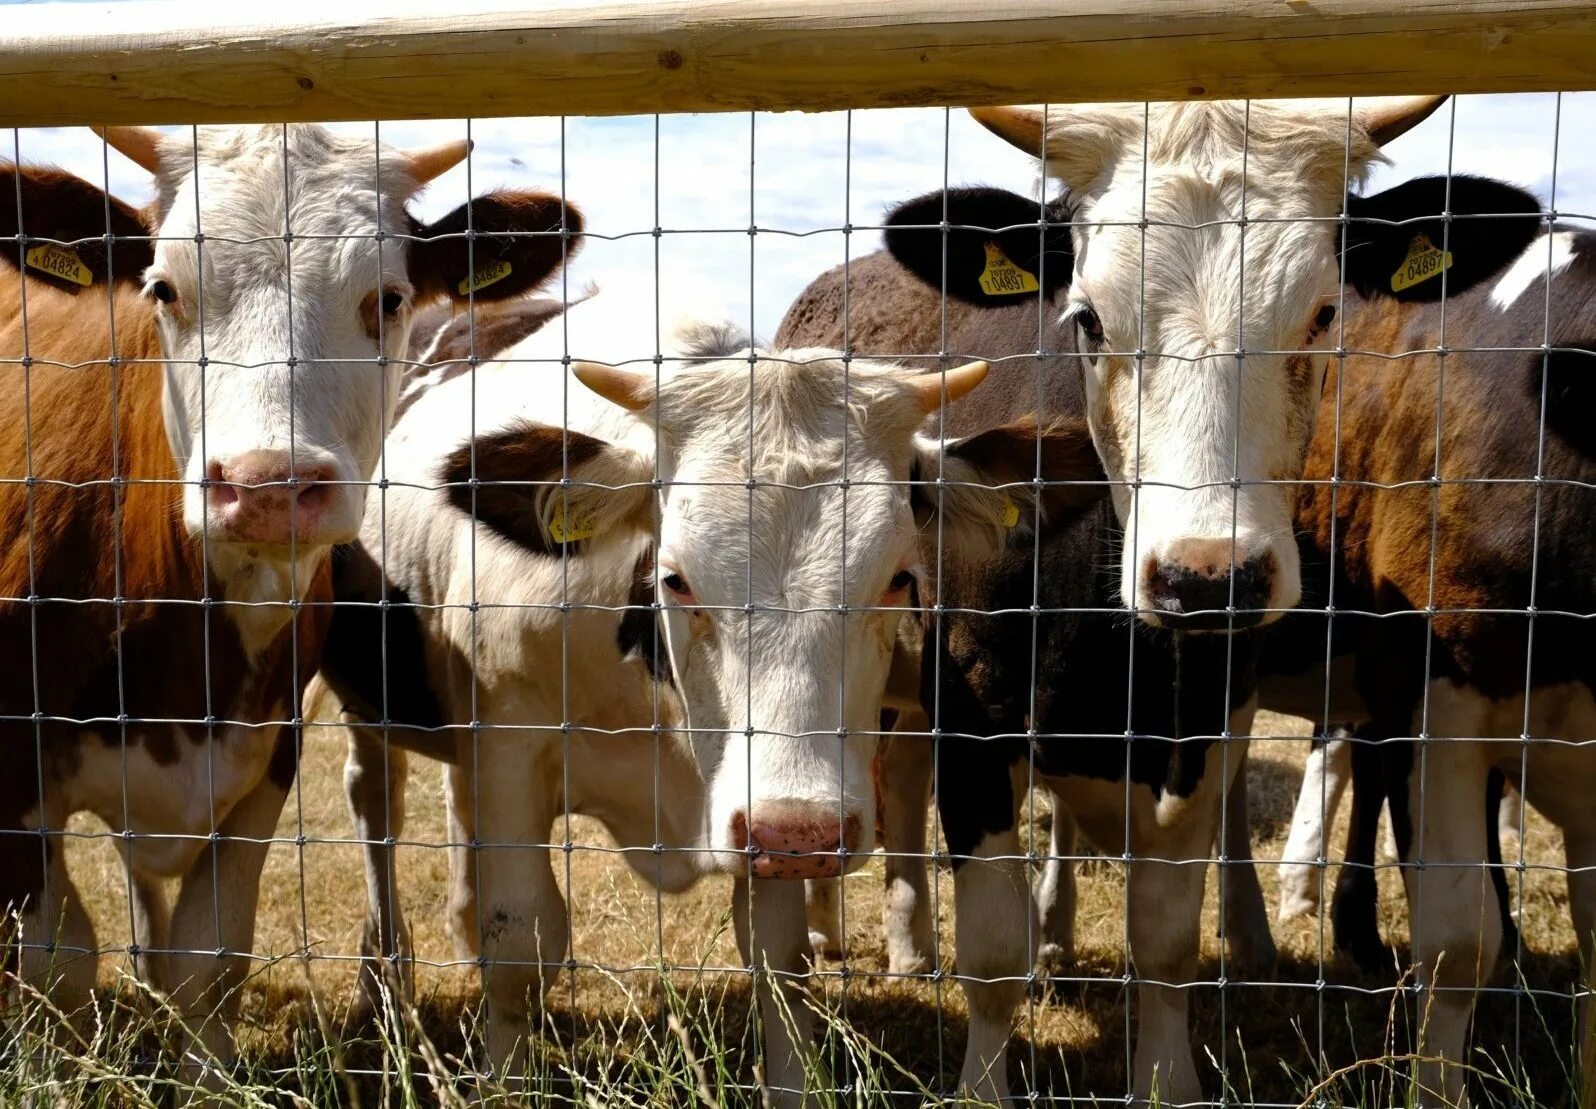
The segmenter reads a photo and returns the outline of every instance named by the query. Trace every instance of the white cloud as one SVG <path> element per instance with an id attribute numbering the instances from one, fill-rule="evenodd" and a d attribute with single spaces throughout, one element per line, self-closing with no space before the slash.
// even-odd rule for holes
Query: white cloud
<path id="1" fill-rule="evenodd" d="M 771 336 L 791 299 L 819 272 L 880 245 L 874 229 L 844 235 L 842 227 L 873 228 L 891 204 L 945 184 L 986 183 L 1034 196 L 1037 184 L 1034 161 L 986 133 L 961 111 L 896 109 L 817 114 L 745 114 L 577 119 L 534 118 L 472 121 L 468 130 L 477 145 L 470 161 L 433 183 L 416 207 L 428 219 L 462 203 L 469 193 L 502 186 L 560 188 L 586 213 L 590 240 L 570 275 L 573 287 L 596 279 L 643 312 L 653 312 L 655 253 L 664 317 L 681 308 L 755 324 L 758 334 Z M 1375 188 L 1424 172 L 1454 170 L 1503 177 L 1552 198 L 1555 95 L 1461 96 L 1437 115 L 1390 147 L 1395 164 L 1376 173 Z M 22 160 L 53 162 L 111 189 L 125 199 L 140 203 L 150 195 L 144 174 L 83 129 L 23 129 L 13 136 Z M 1596 94 L 1563 94 L 1556 166 L 1556 203 L 1560 212 L 1596 215 L 1596 153 L 1574 138 L 1592 133 L 1596 118 Z M 341 132 L 377 134 L 394 147 L 425 145 L 468 133 L 463 121 L 336 125 Z"/>

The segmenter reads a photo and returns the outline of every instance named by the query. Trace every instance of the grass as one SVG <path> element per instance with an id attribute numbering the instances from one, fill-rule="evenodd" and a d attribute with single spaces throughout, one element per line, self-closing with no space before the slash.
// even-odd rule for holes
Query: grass
<path id="1" fill-rule="evenodd" d="M 400 882 L 418 954 L 416 1005 L 363 1025 L 349 1019 L 364 895 L 360 854 L 350 836 L 341 783 L 342 739 L 329 729 L 307 734 L 302 772 L 267 863 L 253 972 L 243 989 L 239 1063 L 218 1103 L 233 1105 L 454 1105 L 470 1094 L 492 1103 L 498 1094 L 476 1082 L 476 969 L 455 963 L 445 925 L 447 864 L 439 769 L 413 760 L 406 838 L 430 845 L 399 849 Z M 659 896 L 610 852 L 582 850 L 607 841 L 594 822 L 575 817 L 568 868 L 555 867 L 570 896 L 575 973 L 562 974 L 550 997 L 534 1067 L 541 1102 L 592 1105 L 729 1105 L 750 1103 L 757 1056 L 749 971 L 740 967 L 729 923 L 730 881 L 706 879 L 685 896 Z M 1191 987 L 1194 1037 L 1208 1095 L 1246 1104 L 1394 1105 L 1412 1101 L 1401 1066 L 1418 1014 L 1415 996 L 1392 989 L 1405 951 L 1405 910 L 1394 868 L 1381 872 L 1383 933 L 1398 946 L 1391 974 L 1365 976 L 1333 953 L 1326 920 L 1275 926 L 1282 960 L 1273 981 L 1221 983 L 1214 880 L 1205 907 L 1202 983 Z M 76 1031 L 33 994 L 14 999 L 0 1056 L 0 1105 L 142 1106 L 170 1101 L 173 1071 L 149 1064 L 174 1033 L 170 1015 L 131 979 L 123 869 L 108 837 L 68 838 L 68 864 L 88 903 L 102 948 L 100 998 L 90 1024 Z M 951 979 L 889 980 L 881 927 L 880 862 L 876 861 L 844 882 L 850 949 L 847 964 L 825 964 L 815 984 L 833 1093 L 818 1105 L 911 1105 L 954 1091 L 966 1032 L 963 998 Z M 1527 954 L 1517 974 L 1504 970 L 1481 999 L 1474 1037 L 1477 1104 L 1571 1105 L 1572 993 L 1577 971 L 1557 832 L 1530 813 L 1520 917 Z M 1108 1103 L 1125 1099 L 1130 1046 L 1122 871 L 1118 862 L 1092 858 L 1079 864 L 1078 958 L 1068 977 L 1037 987 L 1019 1015 L 1011 1055 L 1015 1090 Z M 1279 858 L 1306 746 L 1302 722 L 1264 715 L 1250 765 L 1255 851 L 1262 860 Z M 935 897 L 943 970 L 952 972 L 952 883 L 946 871 L 937 874 Z M 1267 897 L 1274 898 L 1275 871 L 1266 861 L 1260 872 Z M 1044 851 L 1047 813 L 1039 806 L 1032 822 Z M 98 825 L 80 817 L 73 830 L 92 834 Z"/>

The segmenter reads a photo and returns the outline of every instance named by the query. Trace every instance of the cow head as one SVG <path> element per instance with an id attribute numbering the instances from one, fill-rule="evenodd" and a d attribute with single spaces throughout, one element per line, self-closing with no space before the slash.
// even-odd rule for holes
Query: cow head
<path id="1" fill-rule="evenodd" d="M 1271 621 L 1300 598 L 1300 574 L 1291 513 L 1317 410 L 1342 282 L 1364 293 L 1420 300 L 1460 291 L 1517 255 L 1538 229 L 1535 199 L 1505 186 L 1456 177 L 1406 185 L 1371 198 L 1348 196 L 1387 143 L 1431 114 L 1444 97 L 1398 98 L 1361 111 L 1280 102 L 1093 105 L 1035 111 L 1013 108 L 971 109 L 980 123 L 1043 161 L 1045 172 L 1063 182 L 1064 198 L 1048 206 L 991 190 L 959 190 L 924 198 L 889 216 L 888 249 L 926 282 L 977 304 L 1013 304 L 1016 292 L 1052 298 L 1063 320 L 1072 322 L 1084 372 L 1089 422 L 1125 529 L 1120 588 L 1124 603 L 1152 624 L 1221 629 Z M 1455 220 L 1460 213 L 1529 213 L 1523 221 Z M 1410 285 L 1398 276 L 1410 258 L 1431 268 Z M 1438 264 L 1444 246 L 1458 263 L 1448 271 Z M 1069 224 L 1036 228 L 1042 214 Z"/>
<path id="2" fill-rule="evenodd" d="M 524 291 L 544 279 L 568 253 L 559 229 L 579 230 L 580 220 L 558 197 L 539 193 L 498 193 L 479 198 L 429 226 L 421 226 L 405 209 L 418 189 L 467 156 L 465 141 L 416 152 L 391 151 L 365 139 L 340 138 L 318 125 L 203 129 L 171 135 L 140 128 L 107 128 L 105 140 L 155 176 L 159 197 L 146 217 L 154 242 L 149 265 L 126 278 L 139 281 L 156 315 L 166 366 L 164 405 L 169 444 L 184 483 L 183 520 L 191 534 L 227 546 L 314 549 L 355 537 L 366 491 L 389 420 L 414 307 L 439 297 L 494 299 Z M 554 235 L 505 237 L 505 233 L 553 231 Z"/>
<path id="3" fill-rule="evenodd" d="M 618 530 L 657 540 L 652 561 L 664 665 L 682 697 L 690 742 L 706 783 L 705 867 L 771 877 L 833 876 L 871 850 L 875 823 L 871 768 L 878 741 L 880 707 L 899 624 L 939 532 L 945 559 L 996 552 L 1010 530 L 1029 527 L 1033 514 L 1101 497 L 1101 486 L 1045 486 L 1037 509 L 1034 488 L 993 488 L 1030 481 L 1040 451 L 1053 474 L 1082 480 L 1101 476 L 1083 421 L 1038 432 L 1034 426 L 1003 427 L 945 445 L 926 433 L 930 413 L 976 386 L 987 370 L 980 362 L 934 376 L 842 358 L 832 351 L 797 350 L 663 369 L 661 377 L 579 362 L 572 371 L 628 429 L 611 441 L 551 428 L 523 427 L 504 440 L 477 439 L 475 477 L 570 482 L 511 493 L 520 507 L 483 502 L 486 484 L 476 489 L 476 512 L 501 514 L 505 531 L 523 520 L 558 521 L 549 534 L 596 543 Z M 542 436 L 542 450 L 528 450 L 532 436 Z"/>

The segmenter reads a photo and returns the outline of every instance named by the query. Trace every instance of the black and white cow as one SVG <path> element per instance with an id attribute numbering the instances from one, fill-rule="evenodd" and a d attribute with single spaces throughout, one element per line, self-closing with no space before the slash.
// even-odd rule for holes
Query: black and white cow
<path id="1" fill-rule="evenodd" d="M 1128 939 L 1139 985 L 1133 1094 L 1182 1102 L 1201 1097 L 1186 1019 L 1209 858 L 1224 814 L 1221 905 L 1233 980 L 1259 972 L 1273 959 L 1261 894 L 1248 860 L 1243 774 L 1256 685 L 1257 629 L 1295 607 L 1302 593 L 1292 504 L 1313 431 L 1340 288 L 1348 299 L 1392 294 L 1389 277 L 1420 234 L 1442 238 L 1445 182 L 1412 182 L 1371 198 L 1350 193 L 1380 147 L 1441 103 L 1430 98 L 1382 104 L 1358 113 L 1262 102 L 1079 107 L 1040 112 L 986 108 L 973 114 L 1020 148 L 1044 154 L 1065 198 L 1045 205 L 985 189 L 947 191 L 911 202 L 889 216 L 888 250 L 822 276 L 790 310 L 777 344 L 838 343 L 846 334 L 859 355 L 977 352 L 993 361 L 995 382 L 948 412 L 949 431 L 1036 413 L 1087 418 L 1113 490 L 1097 510 L 1011 545 L 1001 560 L 944 574 L 927 602 L 944 606 L 924 657 L 922 700 L 938 732 L 936 794 L 949 851 L 955 862 L 957 964 L 972 1014 L 962 1086 L 989 1100 L 1007 1095 L 1005 1046 L 1041 934 L 1026 882 L 1017 808 L 1032 773 L 1108 856 L 1126 854 Z M 1478 281 L 1517 250 L 1475 225 L 1454 223 L 1454 244 L 1474 225 L 1480 249 L 1459 253 L 1450 288 Z M 1501 197 L 1489 186 L 1451 190 L 1451 212 L 1499 210 Z"/>
<path id="2" fill-rule="evenodd" d="M 927 529 L 944 537 L 946 558 L 996 553 L 1011 525 L 1029 531 L 1031 508 L 992 486 L 1023 479 L 1038 454 L 1075 479 L 1100 473 L 1083 422 L 1014 423 L 945 443 L 925 434 L 929 416 L 977 386 L 988 370 L 980 363 L 929 376 L 809 349 L 772 353 L 730 349 L 716 330 L 654 374 L 581 361 L 561 370 L 566 353 L 651 363 L 656 339 L 626 341 L 641 313 L 631 300 L 602 293 L 477 370 L 421 391 L 387 441 L 387 496 L 375 499 L 336 585 L 342 599 L 367 604 L 338 610 L 323 675 L 354 721 L 348 782 L 371 884 L 368 955 L 404 954 L 388 846 L 402 816 L 403 745 L 451 764 L 451 811 L 458 841 L 482 846 L 456 850 L 456 938 L 482 954 L 489 1057 L 502 1081 L 519 1081 L 534 1008 L 567 954 L 569 924 L 550 858 L 550 829 L 565 811 L 598 817 L 642 876 L 671 891 L 708 872 L 734 875 L 736 933 L 745 958 L 776 971 L 786 1005 L 762 975 L 757 986 L 766 1033 L 766 1078 L 777 1101 L 797 1102 L 806 1084 L 812 1015 L 797 999 L 808 953 L 800 878 L 835 876 L 865 860 L 875 837 L 873 762 L 882 696 L 899 624 L 922 566 L 920 539 Z M 657 618 L 666 687 L 620 650 L 623 610 Z M 1097 494 L 1070 487 L 1046 499 L 1056 519 Z"/>

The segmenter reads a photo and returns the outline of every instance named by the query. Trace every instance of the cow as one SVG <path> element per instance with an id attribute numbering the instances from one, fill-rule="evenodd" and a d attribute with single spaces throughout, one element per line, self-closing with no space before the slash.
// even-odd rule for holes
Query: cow
<path id="1" fill-rule="evenodd" d="M 1260 631 L 1298 604 L 1303 581 L 1291 524 L 1340 298 L 1434 297 L 1432 285 L 1391 287 L 1389 279 L 1420 236 L 1481 239 L 1456 257 L 1450 290 L 1459 292 L 1517 249 L 1457 214 L 1500 211 L 1499 192 L 1418 180 L 1370 197 L 1351 192 L 1387 143 L 1436 110 L 1443 97 L 1382 101 L 1352 112 L 1283 102 L 1081 106 L 1049 110 L 971 109 L 980 122 L 1042 161 L 1065 191 L 1046 203 L 984 189 L 946 190 L 902 206 L 887 218 L 886 250 L 821 276 L 790 309 L 776 343 L 843 343 L 870 357 L 977 352 L 994 362 L 994 385 L 948 412 L 949 431 L 1032 412 L 1086 417 L 1110 482 L 1112 503 L 1008 549 L 1002 561 L 943 576 L 933 602 L 943 610 L 924 651 L 921 698 L 935 730 L 936 797 L 955 875 L 957 964 L 972 1016 L 961 1087 L 989 1101 L 1007 1096 L 1006 1047 L 1011 1020 L 1032 966 L 1039 932 L 1016 828 L 1022 788 L 1035 773 L 1104 853 L 1128 855 L 1127 926 L 1140 1006 L 1130 1086 L 1136 1099 L 1197 1100 L 1201 1094 L 1186 1019 L 1206 865 L 1221 825 L 1221 899 L 1230 981 L 1264 972 L 1274 954 L 1246 835 L 1244 772 Z"/>
<path id="2" fill-rule="evenodd" d="M 1539 235 L 1493 280 L 1440 304 L 1416 303 L 1376 314 L 1361 308 L 1347 323 L 1349 356 L 1333 370 L 1325 391 L 1340 397 L 1340 441 L 1322 422 L 1310 446 L 1307 476 L 1341 475 L 1337 497 L 1323 480 L 1305 485 L 1297 520 L 1304 547 L 1318 562 L 1316 592 L 1334 599 L 1338 625 L 1329 683 L 1353 689 L 1373 743 L 1354 748 L 1354 781 L 1376 783 L 1360 808 L 1389 804 L 1409 905 L 1412 953 L 1422 994 L 1416 1085 L 1420 1104 L 1458 1104 L 1466 1101 L 1467 1034 L 1477 988 L 1496 963 L 1508 922 L 1488 901 L 1503 872 L 1492 856 L 1488 799 L 1496 772 L 1564 835 L 1571 915 L 1584 968 L 1591 965 L 1596 918 L 1596 825 L 1586 787 L 1596 769 L 1588 742 L 1596 735 L 1596 669 L 1588 617 L 1596 610 L 1596 577 L 1588 526 L 1596 448 L 1586 417 L 1596 320 L 1588 289 L 1596 277 L 1596 234 L 1541 225 Z M 1580 1021 L 1586 1083 L 1591 1080 L 1588 992 L 1581 992 Z M 1324 615 L 1304 612 L 1300 619 L 1325 651 Z M 1371 901 L 1349 928 L 1377 939 Z M 1338 885 L 1363 880 L 1346 867 Z M 1461 268 L 1467 245 L 1450 248 Z"/>
<path id="3" fill-rule="evenodd" d="M 1065 520 L 1087 486 L 1069 486 L 1022 508 L 1007 490 L 1043 453 L 1051 469 L 1078 481 L 1101 475 L 1082 420 L 998 425 L 947 443 L 926 432 L 928 418 L 976 386 L 988 370 L 980 362 L 931 376 L 840 358 L 834 350 L 755 350 L 713 328 L 645 373 L 612 365 L 654 355 L 656 339 L 625 344 L 636 304 L 601 292 L 489 364 L 423 391 L 389 437 L 387 496 L 370 501 L 360 541 L 338 589 L 352 605 L 336 616 L 322 672 L 354 734 L 347 779 L 372 891 L 365 950 L 403 962 L 405 942 L 387 849 L 402 813 L 402 747 L 449 762 L 452 820 L 468 848 L 454 854 L 470 881 L 455 884 L 454 936 L 481 952 L 488 1058 L 498 1082 L 521 1086 L 533 1013 L 568 951 L 567 914 L 550 866 L 550 828 L 563 811 L 599 817 L 642 877 L 673 891 L 708 872 L 733 875 L 735 931 L 745 960 L 773 972 L 755 979 L 766 1039 L 766 1082 L 779 1102 L 800 1102 L 809 1076 L 812 1017 L 798 996 L 808 953 L 800 878 L 838 875 L 864 862 L 875 837 L 873 763 L 888 662 L 923 566 L 920 541 L 927 529 L 944 537 L 944 558 L 977 560 L 1012 531 L 1030 532 L 1035 510 Z M 653 664 L 622 654 L 621 634 L 660 644 Z M 609 364 L 562 360 L 603 352 Z M 656 690 L 651 665 L 670 683 Z"/>
<path id="4" fill-rule="evenodd" d="M 0 907 L 19 921 L 10 967 L 67 1013 L 79 1013 L 93 988 L 99 947 L 66 867 L 62 836 L 73 813 L 94 812 L 118 839 L 130 880 L 137 965 L 197 1037 L 185 1051 L 184 1073 L 211 1084 L 233 1052 L 229 1027 L 250 952 L 260 869 L 296 767 L 298 694 L 316 666 L 329 615 L 329 549 L 354 537 L 388 422 L 413 310 L 438 299 L 488 300 L 533 289 L 559 267 L 581 219 L 560 197 L 535 191 L 484 194 L 428 225 L 406 211 L 411 196 L 468 154 L 463 141 L 408 153 L 334 135 L 320 126 L 203 128 L 169 136 L 144 128 L 106 128 L 104 140 L 154 176 L 158 198 L 142 212 L 61 170 L 0 166 L 0 232 L 9 242 L 0 281 L 0 349 L 8 379 L 0 454 L 0 650 L 10 662 L 0 680 L 0 729 L 11 768 L 0 788 Z M 167 904 L 165 881 L 181 879 L 176 904 Z"/>

